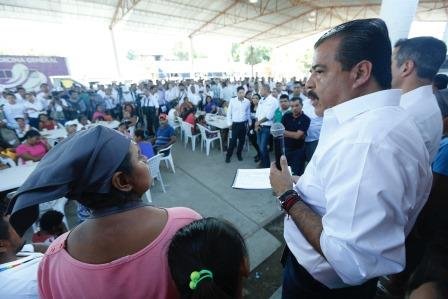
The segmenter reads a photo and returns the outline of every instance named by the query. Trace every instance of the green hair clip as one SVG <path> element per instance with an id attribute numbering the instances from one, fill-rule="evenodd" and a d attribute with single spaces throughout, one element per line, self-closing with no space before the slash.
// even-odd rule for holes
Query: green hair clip
<path id="1" fill-rule="evenodd" d="M 213 275 L 211 271 L 207 270 L 201 270 L 199 271 L 193 271 L 190 276 L 190 281 L 189 286 L 191 290 L 195 290 L 202 279 L 208 278 L 213 279 Z"/>

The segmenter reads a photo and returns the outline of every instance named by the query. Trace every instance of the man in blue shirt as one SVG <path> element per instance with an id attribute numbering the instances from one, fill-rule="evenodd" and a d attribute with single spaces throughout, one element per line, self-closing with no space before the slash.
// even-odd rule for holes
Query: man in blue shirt
<path id="1" fill-rule="evenodd" d="M 160 126 L 157 131 L 155 140 L 154 147 L 155 152 L 157 152 L 161 149 L 165 148 L 176 142 L 176 138 L 174 129 L 168 124 L 168 119 L 166 114 L 162 113 L 159 117 Z"/>
<path id="2" fill-rule="evenodd" d="M 288 163 L 292 170 L 293 175 L 302 175 L 304 171 L 305 155 L 305 145 L 304 147 L 306 133 L 310 125 L 310 118 L 302 112 L 302 104 L 300 98 L 292 98 L 290 103 L 291 113 L 284 114 L 282 118 L 282 123 L 285 128 L 284 137 L 285 149 L 285 153 Z"/>

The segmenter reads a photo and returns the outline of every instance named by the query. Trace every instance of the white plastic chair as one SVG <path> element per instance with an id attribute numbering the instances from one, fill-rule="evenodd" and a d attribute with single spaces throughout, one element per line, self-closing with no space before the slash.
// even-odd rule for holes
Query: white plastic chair
<path id="1" fill-rule="evenodd" d="M 192 133 L 193 127 L 192 125 L 186 122 L 182 122 L 182 130 L 183 128 L 185 138 L 184 142 L 185 148 L 187 145 L 190 138 L 192 142 L 192 151 L 195 151 L 196 142 L 196 138 L 201 135 L 199 134 L 201 133 L 194 134 Z"/>
<path id="2" fill-rule="evenodd" d="M 181 141 L 185 140 L 184 139 L 185 133 L 184 135 L 184 130 L 182 126 L 183 119 L 181 117 L 177 116 L 176 117 L 178 124 L 179 122 L 180 133 Z"/>
<path id="3" fill-rule="evenodd" d="M 221 152 L 223 151 L 221 134 L 219 130 L 213 131 L 199 124 L 197 125 L 200 131 L 201 137 L 201 151 L 204 145 L 205 145 L 206 150 L 206 154 L 208 157 L 210 150 L 210 146 L 213 146 L 213 141 L 219 140 L 219 141 Z M 218 134 L 214 137 L 207 137 L 207 133 L 212 134 Z"/>
<path id="4" fill-rule="evenodd" d="M 17 167 L 17 165 L 14 161 L 13 159 L 9 158 L 0 158 L 0 161 L 5 164 L 12 168 L 15 167 Z"/>
<path id="5" fill-rule="evenodd" d="M 159 181 L 160 181 L 162 189 L 164 193 L 166 192 L 162 177 L 160 171 L 160 165 L 161 159 L 163 155 L 162 154 L 158 154 L 148 159 L 148 166 L 150 170 L 151 176 Z M 155 180 L 153 180 L 153 184 L 155 184 Z"/>
<path id="6" fill-rule="evenodd" d="M 174 116 L 174 119 L 172 119 L 168 118 L 169 125 L 176 131 L 179 128 L 181 132 L 181 125 L 177 116 Z"/>
<path id="7" fill-rule="evenodd" d="M 171 168 L 172 172 L 175 173 L 174 162 L 173 163 L 172 150 L 172 146 L 174 145 L 171 145 L 167 147 L 160 150 L 159 150 L 158 154 L 162 154 L 162 156 L 161 161 L 165 161 L 165 164 L 167 168 Z M 169 153 L 166 155 L 165 157 L 165 153 Z"/>

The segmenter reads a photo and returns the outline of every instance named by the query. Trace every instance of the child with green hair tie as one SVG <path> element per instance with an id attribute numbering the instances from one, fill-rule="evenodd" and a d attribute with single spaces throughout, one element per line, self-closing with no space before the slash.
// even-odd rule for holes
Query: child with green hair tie
<path id="1" fill-rule="evenodd" d="M 223 299 L 242 298 L 243 279 L 249 275 L 249 266 L 246 246 L 243 237 L 233 225 L 226 221 L 213 218 L 205 218 L 193 222 L 179 230 L 173 238 L 168 251 L 168 260 L 170 271 L 181 298 L 203 299 L 208 298 Z"/>

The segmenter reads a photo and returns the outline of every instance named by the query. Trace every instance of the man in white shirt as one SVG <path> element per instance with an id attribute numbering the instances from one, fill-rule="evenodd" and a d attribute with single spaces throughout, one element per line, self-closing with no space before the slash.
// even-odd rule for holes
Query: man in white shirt
<path id="1" fill-rule="evenodd" d="M 240 86 L 237 89 L 237 97 L 231 99 L 229 105 L 227 112 L 227 122 L 230 127 L 231 125 L 232 134 L 229 146 L 227 152 L 225 162 L 229 163 L 238 139 L 237 156 L 238 160 L 241 161 L 243 160 L 242 156 L 242 152 L 246 138 L 247 128 L 251 122 L 250 105 L 250 101 L 245 98 L 245 92 L 244 87 Z"/>
<path id="2" fill-rule="evenodd" d="M 5 217 L 0 217 L 0 298 L 16 299 L 25 298 L 39 298 L 38 293 L 37 274 L 39 264 L 43 256 L 43 253 L 31 252 L 25 252 L 25 248 L 18 252 L 22 248 L 23 242 L 16 232 Z M 27 249 L 34 251 L 33 245 L 26 245 Z"/>
<path id="3" fill-rule="evenodd" d="M 18 125 L 15 119 L 17 117 L 22 117 L 24 113 L 25 108 L 23 104 L 21 103 L 17 103 L 16 98 L 16 96 L 12 93 L 10 93 L 6 95 L 6 99 L 8 103 L 4 105 L 3 109 L 4 115 L 7 121 L 7 126 L 10 128 L 14 129 L 18 128 Z"/>
<path id="4" fill-rule="evenodd" d="M 178 96 L 178 104 L 179 106 L 183 104 L 185 97 L 188 97 L 188 93 L 187 93 L 185 85 L 182 83 L 180 83 L 179 86 L 179 90 L 177 94 Z"/>
<path id="5" fill-rule="evenodd" d="M 418 128 L 428 150 L 431 163 L 437 153 L 442 135 L 442 115 L 432 88 L 432 81 L 441 65 L 445 60 L 447 48 L 444 42 L 432 37 L 417 37 L 415 38 L 398 40 L 395 45 L 392 58 L 392 87 L 397 88 L 402 90 L 402 94 L 400 104 L 413 118 Z"/>
<path id="6" fill-rule="evenodd" d="M 233 96 L 234 95 L 232 87 L 229 81 L 226 81 L 222 83 L 222 97 L 224 101 L 230 101 L 230 100 Z"/>
<path id="7" fill-rule="evenodd" d="M 16 95 L 16 101 L 19 103 L 25 102 L 26 100 L 26 90 L 22 86 L 18 86 L 16 89 L 16 91 L 17 91 L 15 95 Z"/>
<path id="8" fill-rule="evenodd" d="M 36 96 L 36 98 L 43 106 L 45 110 L 48 106 L 51 99 L 51 93 L 49 87 L 47 83 L 42 83 L 40 86 L 40 91 Z"/>
<path id="9" fill-rule="evenodd" d="M 105 107 L 108 112 L 115 118 L 119 118 L 120 117 L 121 109 L 120 103 L 118 99 L 118 96 L 114 95 L 111 87 L 109 87 L 105 89 L 105 94 L 103 98 L 105 103 Z"/>
<path id="10" fill-rule="evenodd" d="M 27 114 L 29 123 L 33 128 L 39 129 L 39 115 L 42 113 L 46 113 L 43 106 L 41 102 L 37 101 L 37 100 L 34 95 L 34 94 L 29 92 L 25 94 L 25 102 L 23 103 L 24 107 L 24 112 Z"/>
<path id="11" fill-rule="evenodd" d="M 257 143 L 260 149 L 260 161 L 259 168 L 268 168 L 270 165 L 270 160 L 268 148 L 267 148 L 270 136 L 270 129 L 273 122 L 273 118 L 276 110 L 278 106 L 278 100 L 271 95 L 270 88 L 269 84 L 263 84 L 262 88 L 260 93 L 262 97 L 259 102 L 256 114 L 257 121 L 255 122 L 255 126 L 254 128 L 257 133 Z"/>
<path id="12" fill-rule="evenodd" d="M 429 194 L 432 178 L 427 150 L 415 124 L 407 113 L 399 107 L 400 90 L 388 90 L 391 85 L 391 49 L 386 24 L 380 19 L 356 20 L 339 25 L 326 33 L 316 42 L 311 73 L 307 85 L 319 98 L 318 108 L 326 109 L 318 146 L 304 174 L 295 182 L 288 170 L 286 158 L 281 158 L 281 172 L 272 163 L 270 175 L 271 184 L 281 203 L 283 209 L 289 216 L 285 217 L 284 236 L 290 252 L 286 254 L 282 298 L 375 298 L 377 277 L 402 271 L 405 264 L 405 240 Z"/>
<path id="13" fill-rule="evenodd" d="M 165 93 L 165 97 L 168 102 L 171 103 L 172 101 L 177 99 L 179 95 L 179 90 L 175 87 L 174 83 L 170 82 L 168 84 L 168 89 Z"/>
<path id="14" fill-rule="evenodd" d="M 144 94 L 141 99 L 141 103 L 142 111 L 144 119 L 144 122 L 146 122 L 146 126 L 150 136 L 154 136 L 157 131 L 158 126 L 158 117 L 157 119 L 158 114 L 159 104 L 157 92 L 157 86 L 151 86 L 149 90 L 147 89 L 144 90 Z"/>
<path id="15" fill-rule="evenodd" d="M 196 107 L 199 103 L 201 100 L 199 93 L 198 93 L 196 88 L 194 84 L 190 86 L 189 89 L 188 97 L 192 104 Z"/>
<path id="16" fill-rule="evenodd" d="M 308 129 L 307 134 L 305 138 L 305 161 L 308 162 L 310 161 L 318 144 L 321 129 L 323 120 L 323 116 L 315 113 L 315 107 L 318 103 L 318 99 L 314 92 L 310 91 L 307 97 L 303 97 L 303 111 L 310 119 L 310 125 Z"/>

